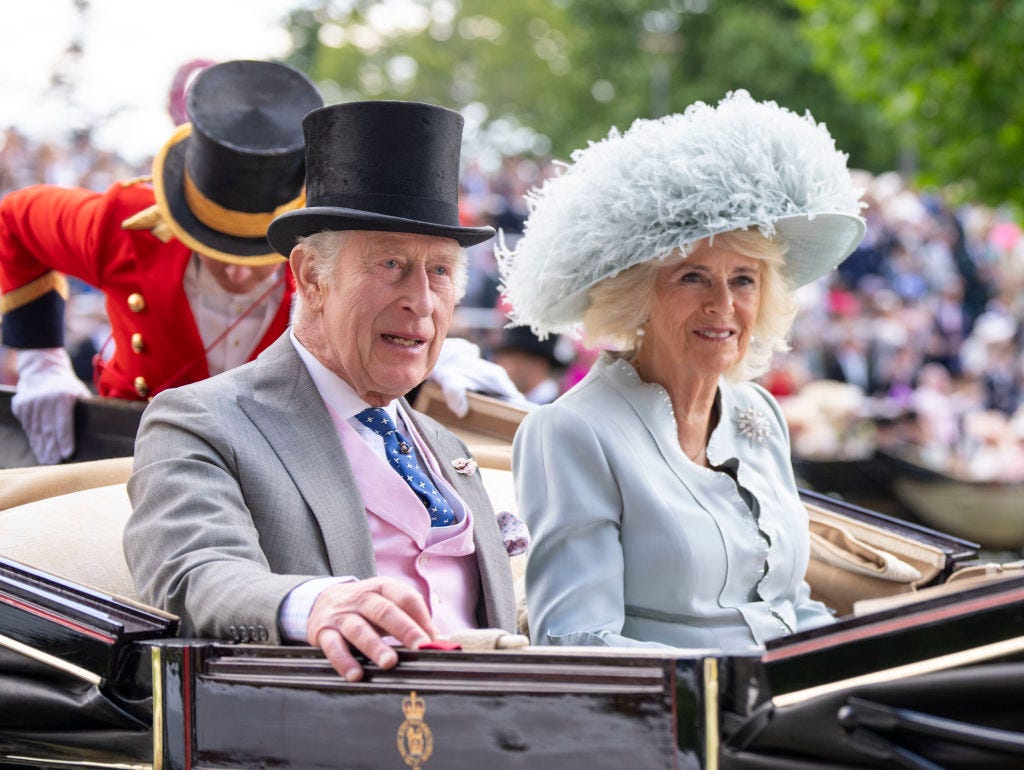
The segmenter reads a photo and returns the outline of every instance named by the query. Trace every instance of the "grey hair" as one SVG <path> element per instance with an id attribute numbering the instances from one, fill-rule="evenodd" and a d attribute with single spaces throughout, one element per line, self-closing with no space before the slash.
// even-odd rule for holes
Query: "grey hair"
<path id="1" fill-rule="evenodd" d="M 313 277 L 319 285 L 328 288 L 334 284 L 334 271 L 338 256 L 349 240 L 351 231 L 325 231 L 299 237 L 296 244 L 308 254 L 308 261 Z M 304 307 L 301 291 L 294 291 L 291 313 L 291 319 L 293 324 L 298 320 Z"/>
<path id="2" fill-rule="evenodd" d="M 756 228 L 726 232 L 688 244 L 665 260 L 649 260 L 595 284 L 589 295 L 589 305 L 582 318 L 582 335 L 584 344 L 621 351 L 627 356 L 636 355 L 642 343 L 642 327 L 648 319 L 657 276 L 660 269 L 686 259 L 688 255 L 702 245 L 711 243 L 750 258 L 761 260 L 765 265 L 761 280 L 761 302 L 746 355 L 724 374 L 727 379 L 733 381 L 755 378 L 768 371 L 774 353 L 789 350 L 788 336 L 797 313 L 798 304 L 792 288 L 782 272 L 786 247 L 781 240 L 764 237 Z"/>
<path id="3" fill-rule="evenodd" d="M 338 256 L 345 247 L 355 231 L 347 230 L 337 231 L 323 231 L 299 237 L 297 243 L 306 251 L 313 276 L 323 288 L 329 288 L 334 284 L 335 270 Z M 460 246 L 454 277 L 456 303 L 464 296 L 468 283 L 468 260 L 465 249 Z M 291 316 L 294 323 L 301 311 L 302 301 L 300 292 L 295 292 Z"/>

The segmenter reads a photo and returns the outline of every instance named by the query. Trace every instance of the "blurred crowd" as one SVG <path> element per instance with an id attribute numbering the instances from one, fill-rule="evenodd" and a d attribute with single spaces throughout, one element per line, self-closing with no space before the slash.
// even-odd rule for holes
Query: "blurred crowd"
<path id="1" fill-rule="evenodd" d="M 951 207 L 942 196 L 910 189 L 896 174 L 858 175 L 866 192 L 868 232 L 861 246 L 830 278 L 806 289 L 794 332 L 792 351 L 779 359 L 764 383 L 783 400 L 793 433 L 794 452 L 805 457 L 857 458 L 881 449 L 957 477 L 975 480 L 1024 480 L 1024 293 L 1024 239 L 1010 212 L 967 204 Z"/>
<path id="2" fill-rule="evenodd" d="M 82 187 L 103 192 L 115 181 L 149 173 L 149 162 L 139 166 L 130 164 L 114 152 L 98 148 L 92 140 L 91 133 L 86 130 L 76 131 L 69 141 L 36 141 L 27 137 L 15 128 L 9 126 L 0 137 L 0 195 L 25 186 L 41 183 Z"/>
<path id="3" fill-rule="evenodd" d="M 859 185 L 865 189 L 867 235 L 860 248 L 829 277 L 801 290 L 801 306 L 789 353 L 777 356 L 773 369 L 760 380 L 784 404 L 796 454 L 805 458 L 856 459 L 880 450 L 898 452 L 950 474 L 975 479 L 1024 480 L 1024 236 L 1009 212 L 966 203 L 952 207 L 943 196 L 909 188 L 896 173 L 874 176 L 857 171 Z M 470 249 L 470 282 L 451 333 L 476 341 L 486 356 L 504 365 L 521 391 L 534 403 L 548 403 L 581 378 L 596 355 L 568 337 L 539 340 L 524 329 L 506 329 L 493 241 Z M 34 142 L 10 127 L 0 137 L 0 193 L 40 182 L 105 190 L 112 182 L 149 173 L 148 163 L 137 167 L 94 145 L 88 131 L 77 132 L 68 142 Z M 510 247 L 520 235 L 527 213 L 525 193 L 555 171 L 552 164 L 519 157 L 505 159 L 499 168 L 486 170 L 471 163 L 463 174 L 462 215 L 466 224 L 492 224 Z M 67 344 L 80 377 L 89 384 L 93 355 L 104 350 L 108 334 L 101 296 L 84 284 L 73 282 L 67 317 Z M 14 384 L 12 355 L 0 348 L 0 382 Z"/>

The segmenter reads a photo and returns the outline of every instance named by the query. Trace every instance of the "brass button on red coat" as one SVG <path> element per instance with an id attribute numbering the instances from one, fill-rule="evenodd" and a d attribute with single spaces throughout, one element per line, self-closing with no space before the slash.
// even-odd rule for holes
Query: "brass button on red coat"
<path id="1" fill-rule="evenodd" d="M 145 398 L 149 395 L 150 389 L 148 383 L 144 377 L 139 376 L 134 379 L 134 386 L 137 393 L 140 397 Z"/>
<path id="2" fill-rule="evenodd" d="M 133 333 L 131 339 L 131 347 L 135 353 L 140 353 L 145 349 L 145 344 L 142 335 L 139 333 Z"/>
<path id="3" fill-rule="evenodd" d="M 146 309 L 146 301 L 141 293 L 136 292 L 128 296 L 127 303 L 130 310 L 135 313 L 139 313 Z"/>

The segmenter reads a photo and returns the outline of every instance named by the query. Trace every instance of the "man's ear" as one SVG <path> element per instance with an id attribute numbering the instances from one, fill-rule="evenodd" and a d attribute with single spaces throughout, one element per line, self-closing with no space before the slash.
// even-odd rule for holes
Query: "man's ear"
<path id="1" fill-rule="evenodd" d="M 295 282 L 297 292 L 302 296 L 304 304 L 311 309 L 319 310 L 323 303 L 323 291 L 318 274 L 313 265 L 313 260 L 307 248 L 302 244 L 297 244 L 291 252 L 289 259 L 290 266 Z"/>

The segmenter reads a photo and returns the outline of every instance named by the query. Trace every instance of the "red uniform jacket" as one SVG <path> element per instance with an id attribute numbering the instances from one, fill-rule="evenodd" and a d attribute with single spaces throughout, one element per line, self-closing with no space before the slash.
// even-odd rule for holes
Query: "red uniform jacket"
<path id="1" fill-rule="evenodd" d="M 42 185 L 11 192 L 0 201 L 0 286 L 4 344 L 14 348 L 62 347 L 63 343 L 63 301 L 56 287 L 61 273 L 75 277 L 103 291 L 117 351 L 103 368 L 98 384 L 99 395 L 130 399 L 149 398 L 161 390 L 209 377 L 203 344 L 183 287 L 183 276 L 191 256 L 190 250 L 163 230 L 156 215 L 137 217 L 135 223 L 124 223 L 154 205 L 154 196 L 150 185 L 135 181 L 116 184 L 104 193 Z M 266 334 L 253 352 L 253 358 L 287 328 L 293 285 L 289 274 L 283 299 Z"/>

